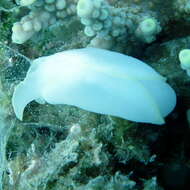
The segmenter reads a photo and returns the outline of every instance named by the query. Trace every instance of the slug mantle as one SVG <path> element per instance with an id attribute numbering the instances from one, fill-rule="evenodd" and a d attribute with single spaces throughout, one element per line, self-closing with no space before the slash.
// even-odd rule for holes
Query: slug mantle
<path id="1" fill-rule="evenodd" d="M 64 104 L 73 105 L 86 110 L 102 114 L 107 114 L 120 117 L 129 120 L 137 122 L 143 122 L 155 124 L 164 124 L 164 117 L 166 116 L 172 111 L 176 104 L 176 96 L 174 91 L 166 82 L 164 77 L 163 77 L 152 68 L 141 61 L 135 58 L 116 52 L 94 48 L 85 48 L 79 49 L 68 50 L 48 56 L 38 58 L 33 61 L 24 80 L 15 88 L 12 99 L 12 103 L 16 116 L 22 121 L 24 109 L 28 103 L 34 100 L 42 100 L 50 104 Z"/>

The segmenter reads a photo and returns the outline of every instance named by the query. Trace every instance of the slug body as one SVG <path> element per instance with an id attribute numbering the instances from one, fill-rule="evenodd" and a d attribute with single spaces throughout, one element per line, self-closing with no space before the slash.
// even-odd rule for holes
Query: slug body
<path id="1" fill-rule="evenodd" d="M 164 78 L 148 65 L 137 59 L 126 55 L 111 51 L 94 48 L 84 48 L 65 51 L 50 56 L 42 57 L 34 60 L 25 78 L 15 89 L 12 99 L 13 108 L 17 117 L 22 121 L 24 109 L 28 103 L 34 100 L 42 100 L 51 104 L 64 104 L 73 105 L 89 111 L 116 116 L 129 120 L 139 122 L 143 122 L 157 124 L 164 124 L 164 117 L 168 115 L 173 109 L 176 103 L 176 95 L 172 88 L 166 83 Z"/>

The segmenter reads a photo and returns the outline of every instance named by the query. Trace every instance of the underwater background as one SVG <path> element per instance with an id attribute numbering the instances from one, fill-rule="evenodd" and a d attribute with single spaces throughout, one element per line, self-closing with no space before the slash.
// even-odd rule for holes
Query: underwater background
<path id="1" fill-rule="evenodd" d="M 190 189 L 190 71 L 190 0 L 184 0 L 61 0 L 0 0 L 0 190 L 184 190 Z M 18 120 L 14 112 L 11 100 L 16 86 L 24 79 L 33 59 L 76 48 L 92 47 L 110 50 L 132 56 L 146 63 L 167 79 L 167 83 L 176 91 L 177 103 L 175 108 L 165 119 L 165 125 L 156 125 L 148 123 L 138 123 L 109 115 L 90 112 L 68 104 L 60 105 L 44 104 L 34 101 L 27 105 L 24 111 L 23 121 Z"/>

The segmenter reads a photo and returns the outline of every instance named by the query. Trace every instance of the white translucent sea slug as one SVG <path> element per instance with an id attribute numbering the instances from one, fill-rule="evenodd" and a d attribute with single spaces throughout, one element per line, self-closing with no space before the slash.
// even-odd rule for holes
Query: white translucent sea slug
<path id="1" fill-rule="evenodd" d="M 25 79 L 16 86 L 12 99 L 13 108 L 17 117 L 22 121 L 23 115 L 23 111 L 27 104 L 34 100 L 42 100 L 50 104 L 64 104 L 73 105 L 89 111 L 103 114 L 107 114 L 120 117 L 132 121 L 159 124 L 164 124 L 164 117 L 166 116 L 172 111 L 176 104 L 176 96 L 174 90 L 166 83 L 164 78 L 148 65 L 137 59 L 126 55 L 111 51 L 94 48 L 84 48 L 82 49 L 76 49 L 65 51 L 49 56 L 37 58 L 33 61 Z"/>

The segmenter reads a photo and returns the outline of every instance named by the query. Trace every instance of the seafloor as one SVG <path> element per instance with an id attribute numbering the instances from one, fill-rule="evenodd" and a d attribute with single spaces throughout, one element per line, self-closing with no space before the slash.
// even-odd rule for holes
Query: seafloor
<path id="1" fill-rule="evenodd" d="M 190 58 L 190 0 L 184 0 L 41 0 L 0 0 L 0 190 L 186 190 L 190 189 Z M 87 111 L 76 106 L 65 104 L 51 104 L 47 103 L 41 104 L 41 100 L 31 102 L 25 108 L 22 122 L 16 116 L 12 104 L 12 97 L 16 87 L 25 77 L 32 60 L 42 56 L 48 56 L 58 52 L 86 47 L 92 47 L 110 50 L 132 56 L 146 63 L 167 79 L 167 83 L 174 89 L 177 99 L 177 103 L 174 110 L 165 118 L 165 124 L 161 125 L 131 121 L 110 115 Z M 179 53 L 187 49 L 187 54 L 180 59 Z M 146 105 L 147 102 L 136 102 L 134 104 Z M 165 93 L 159 92 L 161 96 Z M 167 107 L 168 102 L 164 102 Z M 74 59 L 78 60 L 77 55 Z M 134 93 L 134 97 L 138 95 Z"/>

